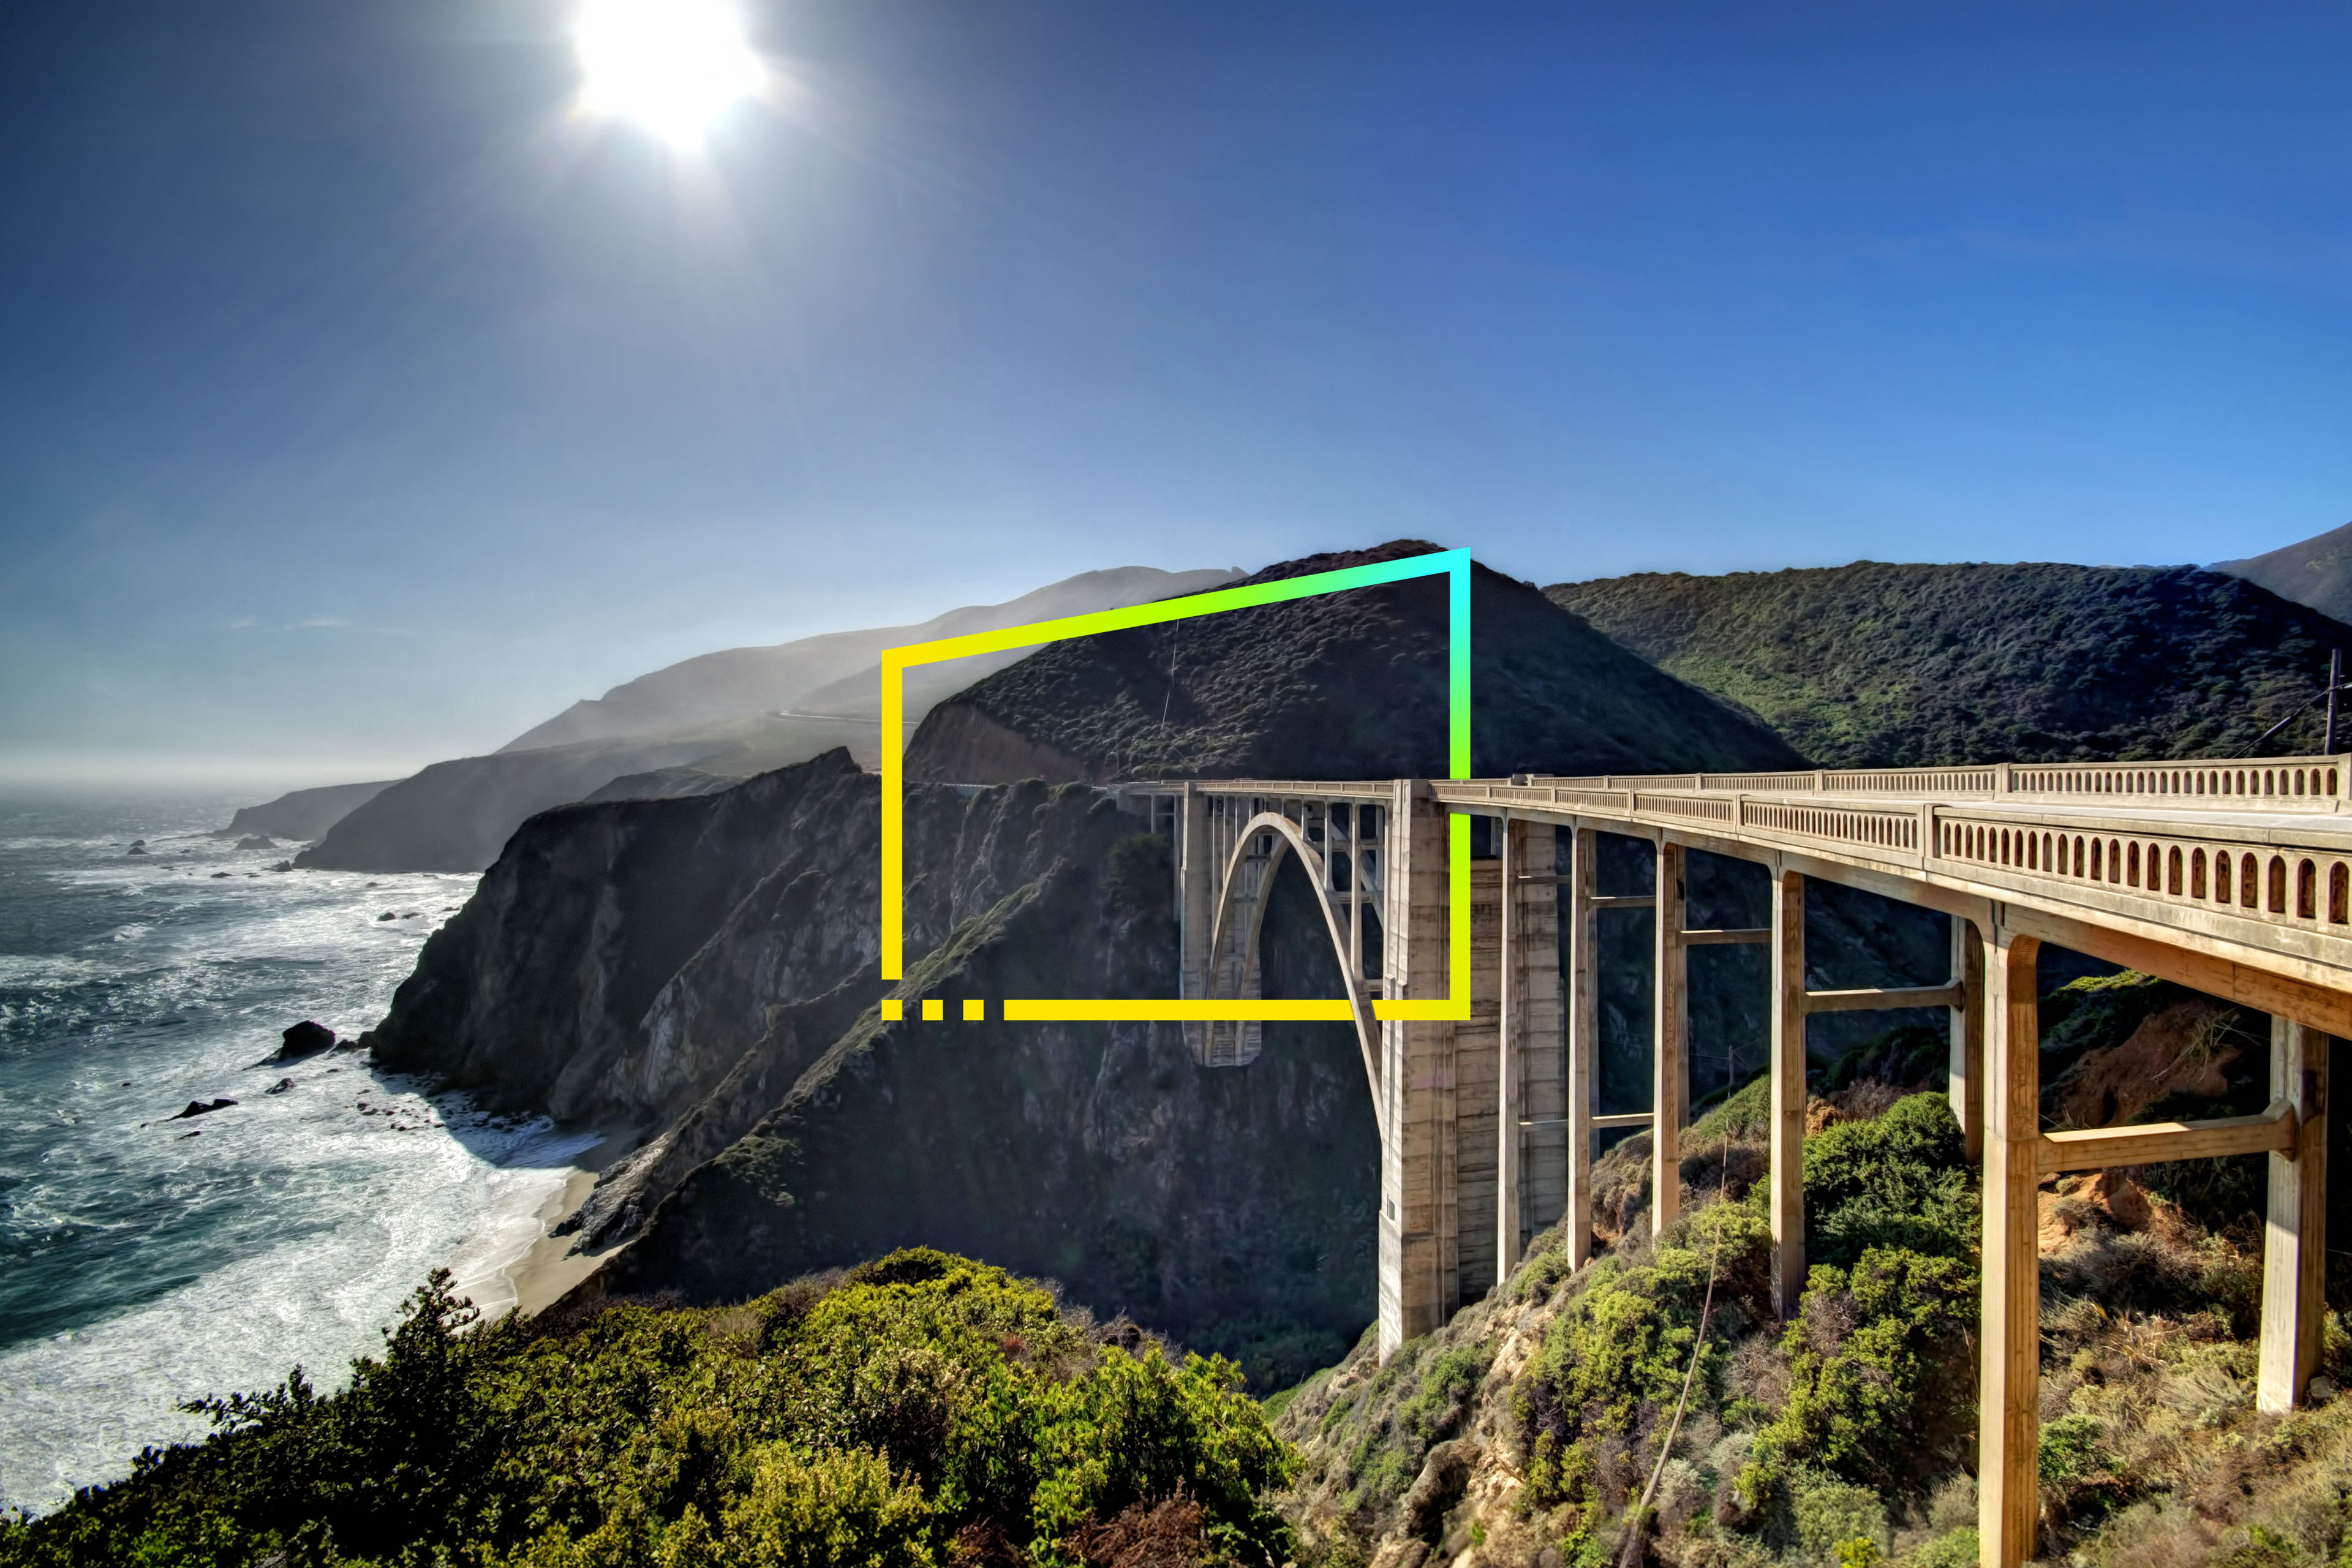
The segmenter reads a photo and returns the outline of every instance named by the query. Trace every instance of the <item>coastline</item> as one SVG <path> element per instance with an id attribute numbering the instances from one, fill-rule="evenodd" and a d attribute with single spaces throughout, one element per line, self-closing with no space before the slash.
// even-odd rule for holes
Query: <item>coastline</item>
<path id="1" fill-rule="evenodd" d="M 602 1168 L 625 1146 L 617 1134 L 605 1129 L 588 1129 L 567 1137 L 556 1133 L 548 1140 L 561 1147 L 560 1163 L 509 1173 L 512 1182 L 473 1231 L 446 1259 L 457 1294 L 470 1300 L 488 1322 L 518 1311 L 530 1315 L 546 1308 L 595 1271 L 620 1248 L 573 1254 L 571 1237 L 553 1235 L 554 1228 L 576 1211 L 593 1191 Z"/>
<path id="2" fill-rule="evenodd" d="M 572 1237 L 553 1235 L 553 1228 L 577 1212 L 595 1186 L 599 1173 L 591 1158 L 609 1151 L 610 1140 L 582 1154 L 583 1166 L 571 1172 L 561 1189 L 539 1209 L 541 1235 L 500 1272 L 513 1297 L 506 1310 L 533 1316 L 570 1292 L 625 1247 L 626 1243 L 594 1253 L 572 1252 Z"/>

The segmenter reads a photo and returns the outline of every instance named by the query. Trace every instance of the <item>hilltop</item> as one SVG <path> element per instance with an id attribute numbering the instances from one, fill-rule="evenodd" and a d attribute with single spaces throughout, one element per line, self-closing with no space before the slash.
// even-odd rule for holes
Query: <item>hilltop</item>
<path id="1" fill-rule="evenodd" d="M 2325 686 L 2330 647 L 2352 648 L 2352 628 L 2241 578 L 2191 567 L 2093 567 L 2064 564 L 1894 564 L 1864 561 L 1842 567 L 1706 576 L 1652 574 L 1551 585 L 1544 595 L 1663 670 L 1751 712 L 1819 766 L 1937 766 L 1966 763 L 2227 756 L 2245 753 L 2264 730 Z M 2318 749 L 2316 721 L 2305 721 L 2269 742 L 2272 753 Z"/>
<path id="2" fill-rule="evenodd" d="M 2281 596 L 2318 610 L 2339 620 L 2352 619 L 2352 522 L 2303 541 L 2252 557 L 2213 563 L 2211 570 L 2247 579 Z"/>
<path id="3" fill-rule="evenodd" d="M 1356 778 L 1446 774 L 1446 584 L 1428 577 L 1050 645 L 935 708 L 908 746 L 908 776 L 972 784 L 1032 776 L 1097 783 L 1140 777 Z M 1477 775 L 1802 766 L 1797 753 L 1756 720 L 1646 665 L 1546 601 L 1533 586 L 1472 566 L 1472 771 Z M 1436 545 L 1399 540 L 1370 550 L 1328 553 L 1277 564 L 1243 581 L 1259 584 L 1433 552 Z"/>
<path id="4" fill-rule="evenodd" d="M 1129 566 L 1077 574 L 1000 604 L 960 607 L 919 623 L 825 634 L 773 646 L 728 649 L 680 661 L 613 688 L 597 700 L 581 701 L 499 748 L 501 753 L 668 731 L 758 713 L 782 711 L 872 720 L 878 715 L 878 657 L 885 648 L 1205 591 L 1230 581 L 1236 574 L 1214 569 L 1171 572 L 1149 567 Z M 1019 650 L 965 660 L 941 672 L 952 689 L 1021 658 Z"/>

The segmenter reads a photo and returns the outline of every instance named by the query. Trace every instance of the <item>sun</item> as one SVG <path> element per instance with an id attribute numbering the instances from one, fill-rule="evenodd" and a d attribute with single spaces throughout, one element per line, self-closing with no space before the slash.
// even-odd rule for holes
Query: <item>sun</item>
<path id="1" fill-rule="evenodd" d="M 711 121 L 732 103 L 762 89 L 767 70 L 746 37 L 741 15 L 726 0 L 583 0 L 572 26 L 573 42 L 584 78 L 581 104 L 587 111 L 632 119 L 678 148 L 698 147 Z"/>

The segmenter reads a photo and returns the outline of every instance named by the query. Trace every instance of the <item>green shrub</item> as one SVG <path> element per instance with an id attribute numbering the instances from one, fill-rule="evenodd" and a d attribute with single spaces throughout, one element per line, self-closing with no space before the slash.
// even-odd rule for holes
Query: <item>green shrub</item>
<path id="1" fill-rule="evenodd" d="M 1975 1568 L 1979 1560 L 1979 1538 L 1975 1527 L 1962 1527 L 1933 1538 L 1906 1554 L 1902 1560 L 1904 1568 Z"/>
<path id="2" fill-rule="evenodd" d="M 1216 1552 L 1235 1562 L 1266 1563 L 1288 1552 L 1289 1531 L 1259 1499 L 1288 1480 L 1293 1462 L 1226 1362 L 1096 1345 L 1040 1288 L 963 1258 L 915 1248 L 831 1281 L 714 1312 L 615 1304 L 569 1328 L 512 1320 L 478 1331 L 439 1273 L 413 1300 L 380 1360 L 362 1360 L 344 1393 L 320 1399 L 297 1372 L 277 1391 L 215 1403 L 212 1438 L 142 1458 L 131 1477 L 30 1523 L 0 1528 L 0 1565 L 414 1563 L 471 1563 L 485 1568 L 618 1568 L 621 1563 L 910 1566 L 941 1561 L 959 1536 L 1009 1543 L 1045 1564 L 1064 1563 L 1081 1528 L 1182 1495 Z"/>
<path id="3" fill-rule="evenodd" d="M 1849 1267 L 1869 1247 L 1898 1247 L 1933 1256 L 1961 1258 L 1973 1253 L 1979 1222 L 1975 1173 L 1966 1159 L 1959 1127 L 1944 1095 L 1923 1092 L 1904 1097 L 1876 1119 L 1836 1124 L 1807 1138 L 1803 1155 L 1809 1259 Z"/>
<path id="4" fill-rule="evenodd" d="M 1493 1353 L 1493 1345 L 1475 1342 L 1442 1347 L 1426 1339 L 1410 1342 L 1364 1391 L 1370 1403 L 1392 1393 L 1395 1401 L 1383 1418 L 1367 1420 L 1348 1460 L 1357 1505 L 1379 1508 L 1403 1493 L 1418 1474 L 1429 1449 L 1454 1434 L 1485 1375 Z M 1327 1425 L 1349 1407 L 1336 1406 L 1327 1418 Z"/>
<path id="5" fill-rule="evenodd" d="M 1173 875 L 1171 841 L 1155 833 L 1139 833 L 1120 839 L 1110 847 L 1103 889 L 1113 909 L 1136 915 L 1172 913 Z"/>
<path id="6" fill-rule="evenodd" d="M 2080 1479 L 2101 1468 L 2102 1424 L 2095 1417 L 2078 1413 L 2067 1413 L 2040 1426 L 2038 1454 L 2039 1479 L 2045 1484 L 2062 1485 Z"/>
<path id="7" fill-rule="evenodd" d="M 1882 1556 L 1877 1542 L 1870 1536 L 1859 1535 L 1837 1542 L 1833 1550 L 1837 1568 L 1875 1568 Z"/>
<path id="8" fill-rule="evenodd" d="M 1877 1542 L 1887 1535 L 1886 1511 L 1875 1490 L 1802 1468 L 1790 1473 L 1790 1504 L 1798 1544 L 1804 1557 L 1827 1568 L 1833 1563 L 1843 1565 L 1846 1550 L 1856 1538 L 1867 1539 L 1874 1554 Z"/>
<path id="9" fill-rule="evenodd" d="M 1766 1463 L 1807 1461 L 1855 1481 L 1890 1485 L 1916 1478 L 1921 1462 L 1946 1435 L 1967 1425 L 1969 1381 L 1964 1337 L 1976 1320 L 1977 1273 L 1958 1259 L 1873 1247 L 1848 1271 L 1823 1265 L 1813 1268 L 1799 1318 L 1786 1331 L 1781 1346 L 1791 1365 L 1789 1402 L 1757 1438 L 1756 1455 Z"/>

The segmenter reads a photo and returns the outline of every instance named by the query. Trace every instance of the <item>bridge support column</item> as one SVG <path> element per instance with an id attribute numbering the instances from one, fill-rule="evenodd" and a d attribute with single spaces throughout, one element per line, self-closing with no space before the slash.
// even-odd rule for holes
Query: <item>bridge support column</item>
<path id="1" fill-rule="evenodd" d="M 2284 1100 L 2298 1117 L 2297 1147 L 2294 1154 L 2268 1154 L 2268 1199 L 2257 1395 L 2257 1409 L 2282 1414 L 2300 1403 L 2323 1346 L 2327 1135 L 2326 1106 L 2330 1036 L 2284 1017 L 2272 1019 L 2271 1092 L 2273 1102 Z"/>
<path id="2" fill-rule="evenodd" d="M 1803 876 L 1781 871 L 1774 879 L 1771 901 L 1770 1216 L 1774 1244 L 1775 1301 L 1783 1320 L 1795 1317 L 1807 1278 L 1802 1153 L 1807 1100 L 1807 1018 Z"/>
<path id="3" fill-rule="evenodd" d="M 1182 785 L 1179 806 L 1179 868 L 1180 997 L 1198 1000 L 1209 996 L 1214 919 L 1223 866 L 1210 829 L 1210 798 L 1189 781 Z M 1188 1022 L 1182 1026 L 1195 1061 L 1205 1060 L 1209 1023 Z"/>
<path id="4" fill-rule="evenodd" d="M 1983 1001 L 1985 961 L 1982 939 L 1972 921 L 1955 915 L 1948 920 L 1951 930 L 1950 984 L 1961 987 L 1961 1001 L 1950 1009 L 1948 1095 L 1954 1114 L 1960 1126 L 1966 1155 L 1971 1163 L 1980 1160 L 1984 1136 L 1984 1022 Z"/>
<path id="5" fill-rule="evenodd" d="M 1567 1223 L 1567 1249 L 1571 1268 L 1580 1268 L 1592 1257 L 1592 1176 L 1595 1079 L 1599 1032 L 1597 924 L 1595 909 L 1597 835 L 1591 827 L 1577 827 L 1572 832 L 1568 911 L 1570 943 L 1565 1011 L 1566 1040 L 1564 1081 L 1566 1139 L 1564 1214 Z"/>
<path id="6" fill-rule="evenodd" d="M 1523 1257 L 1527 1240 L 1560 1215 L 1565 1200 L 1561 1156 L 1566 1140 L 1556 881 L 1557 835 L 1550 825 L 1506 818 L 1502 825 L 1500 933 L 1496 1282 L 1506 1281 Z"/>
<path id="7" fill-rule="evenodd" d="M 1985 1035 L 1982 1282 L 1980 1332 L 1979 1483 L 1980 1568 L 2016 1568 L 2034 1555 L 2038 1510 L 2039 1283 L 2037 1191 L 2040 1129 L 2037 964 L 2039 939 L 2011 933 L 1997 924 L 1987 945 L 1983 1016 Z"/>
<path id="8" fill-rule="evenodd" d="M 1681 1195 L 1679 1139 L 1687 1101 L 1685 1037 L 1687 1007 L 1687 950 L 1683 935 L 1686 923 L 1684 847 L 1660 836 L 1656 859 L 1652 1189 L 1651 1226 L 1654 1237 L 1678 1217 Z"/>
<path id="9" fill-rule="evenodd" d="M 1453 1023 L 1388 1020 L 1381 1025 L 1381 1089 L 1384 1101 L 1378 1295 L 1378 1350 L 1383 1363 L 1404 1342 L 1441 1327 L 1455 1307 L 1459 1279 L 1454 1033 Z M 1443 997 L 1447 989 L 1447 820 L 1423 783 L 1399 780 L 1391 809 L 1383 880 L 1389 918 L 1384 932 L 1383 991 L 1391 999 Z"/>

